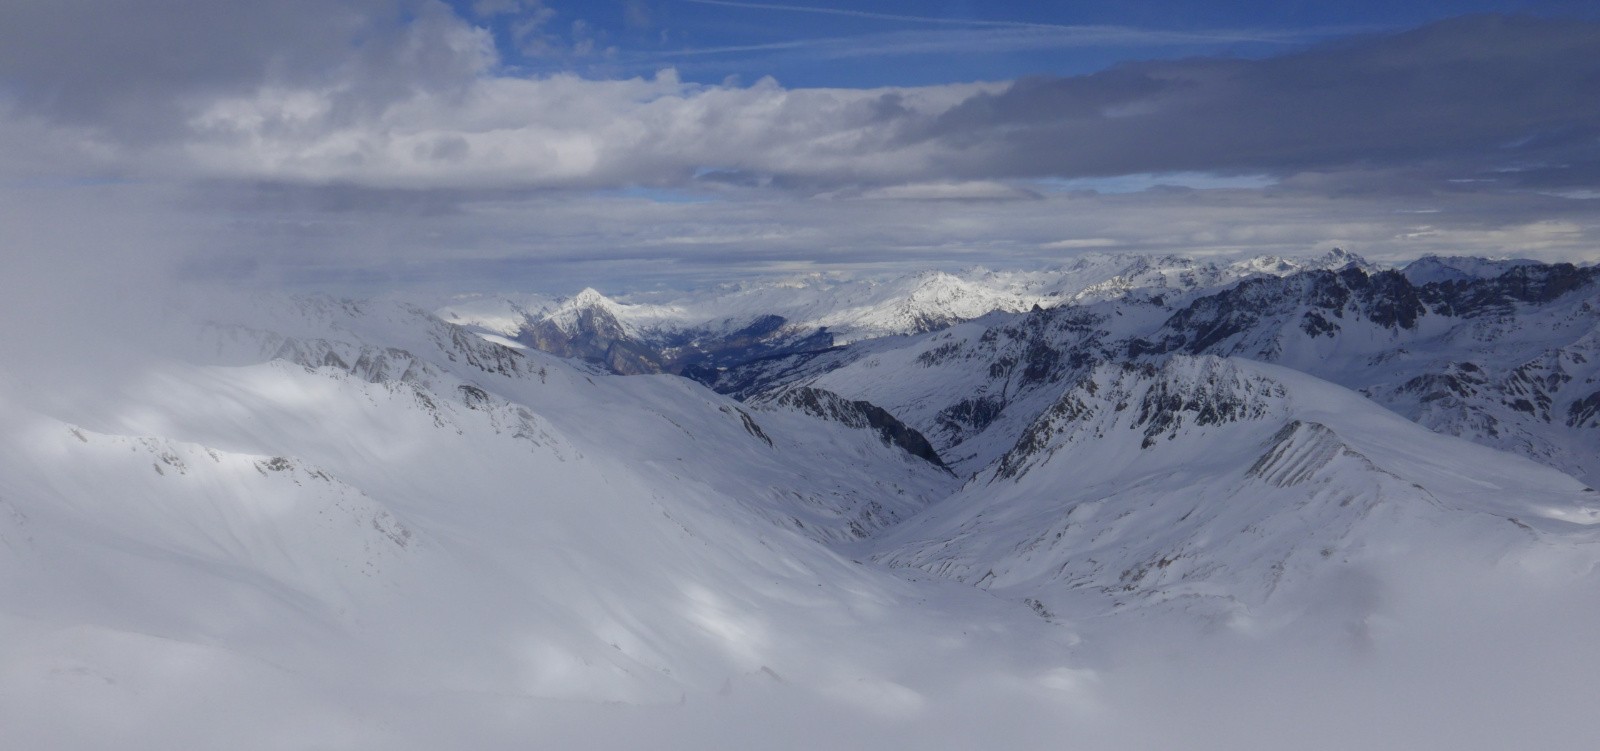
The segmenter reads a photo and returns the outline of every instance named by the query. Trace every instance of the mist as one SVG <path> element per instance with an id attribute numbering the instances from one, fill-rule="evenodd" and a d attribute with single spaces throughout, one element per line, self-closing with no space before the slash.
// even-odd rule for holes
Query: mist
<path id="1" fill-rule="evenodd" d="M 6 272 L 0 279 L 0 340 L 6 352 L 4 374 L 33 382 L 30 392 L 42 399 L 79 380 L 100 378 L 148 355 L 168 311 L 183 262 L 198 251 L 197 234 L 174 219 L 161 190 L 143 186 L 109 184 L 97 186 L 46 186 L 8 189 L 0 207 L 0 223 L 6 227 Z"/>
<path id="2" fill-rule="evenodd" d="M 287 673 L 246 659 L 196 653 L 185 659 L 180 647 L 124 639 L 90 647 L 94 639 L 41 636 L 33 626 L 12 621 L 11 659 L 46 648 L 89 659 L 84 649 L 115 649 L 96 658 L 150 668 L 135 686 L 107 684 L 88 691 L 22 663 L 2 685 L 9 738 L 28 746 L 153 748 L 192 745 L 266 749 L 309 745 L 344 748 L 707 748 L 1024 748 L 1345 749 L 1354 747 L 1432 749 L 1587 748 L 1600 722 L 1588 710 L 1600 648 L 1581 636 L 1600 614 L 1593 597 L 1596 575 L 1559 561 L 1489 562 L 1473 551 L 1437 551 L 1379 570 L 1350 572 L 1300 596 L 1312 604 L 1285 624 L 1252 631 L 1130 615 L 1118 623 L 1053 625 L 1082 639 L 1069 647 L 1034 644 L 1032 658 L 976 633 L 936 663 L 897 653 L 888 672 L 861 671 L 836 683 L 799 682 L 762 672 L 732 677 L 718 691 L 684 692 L 676 702 L 648 704 L 570 702 L 466 691 L 410 691 L 330 670 L 327 677 Z"/>

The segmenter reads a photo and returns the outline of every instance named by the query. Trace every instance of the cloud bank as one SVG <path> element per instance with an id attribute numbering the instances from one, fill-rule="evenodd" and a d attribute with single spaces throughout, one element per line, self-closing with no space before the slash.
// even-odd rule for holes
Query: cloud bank
<path id="1" fill-rule="evenodd" d="M 567 74 L 528 78 L 503 73 L 489 32 L 436 7 L 367 40 L 342 57 L 327 52 L 325 40 L 365 28 L 338 15 L 309 38 L 310 56 L 274 55 L 259 42 L 234 55 L 201 46 L 159 66 L 122 68 L 97 34 L 50 55 L 8 45 L 6 70 L 20 75 L 19 113 L 99 128 L 94 146 L 137 171 L 317 184 L 340 183 L 389 188 L 570 188 L 689 184 L 706 169 L 757 175 L 780 184 L 826 187 L 941 181 L 1196 172 L 1293 174 L 1308 171 L 1397 166 L 1465 177 L 1497 170 L 1523 184 L 1593 178 L 1600 127 L 1600 100 L 1580 95 L 1600 74 L 1600 24 L 1484 16 L 1457 19 L 1402 34 L 1354 39 L 1264 60 L 1204 59 L 1126 64 L 1086 76 L 892 89 L 789 89 L 768 78 L 747 86 L 689 84 L 667 69 L 647 79 L 593 80 Z M 303 32 L 281 20 L 313 15 L 300 7 L 266 19 L 247 13 L 218 25 L 279 24 L 284 34 Z M 164 123 L 131 103 L 135 98 L 154 109 L 183 112 Z M 7 25 L 20 38 L 49 19 Z M 162 26 L 150 45 L 187 32 Z M 234 41 L 195 31 L 219 47 Z"/>
<path id="2" fill-rule="evenodd" d="M 695 83 L 666 68 L 646 77 L 596 78 L 570 73 L 530 75 L 508 66 L 482 18 L 430 0 L 343 0 L 334 3 L 222 4 L 203 14 L 177 3 L 19 3 L 0 8 L 0 185 L 12 193 L 57 185 L 62 207 L 84 195 L 75 189 L 109 182 L 153 186 L 188 236 L 169 244 L 207 248 L 183 263 L 194 273 L 384 285 L 424 280 L 469 284 L 474 273 L 536 286 L 562 275 L 705 276 L 825 266 L 1041 263 L 1087 249 L 1190 252 L 1294 252 L 1338 243 L 1379 258 L 1449 251 L 1593 259 L 1600 194 L 1600 99 L 1584 95 L 1600 77 L 1600 22 L 1488 16 L 1458 18 L 1402 33 L 1353 37 L 1263 59 L 1209 58 L 1126 63 L 1087 75 L 888 88 L 792 88 L 775 81 Z"/>

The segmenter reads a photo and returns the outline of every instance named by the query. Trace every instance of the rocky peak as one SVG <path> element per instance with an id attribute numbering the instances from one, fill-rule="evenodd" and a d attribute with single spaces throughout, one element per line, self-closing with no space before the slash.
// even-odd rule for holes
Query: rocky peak
<path id="1" fill-rule="evenodd" d="M 1464 317 L 1508 313 L 1517 303 L 1548 303 L 1572 291 L 1590 287 L 1600 276 L 1600 267 L 1578 267 L 1568 263 L 1552 264 L 1514 265 L 1496 277 L 1485 279 L 1458 279 L 1427 284 L 1421 290 L 1421 296 L 1429 305 L 1446 314 Z"/>
<path id="2" fill-rule="evenodd" d="M 1332 270 L 1342 270 L 1351 266 L 1370 271 L 1377 269 L 1360 255 L 1335 247 L 1323 255 L 1312 258 L 1304 266 L 1311 268 L 1320 268 Z"/>
<path id="3" fill-rule="evenodd" d="M 1160 366 L 1119 363 L 1100 365 L 1077 382 L 1035 420 L 997 466 L 996 479 L 1016 479 L 1066 444 L 1104 439 L 1115 430 L 1139 436 L 1138 449 L 1150 449 L 1163 440 L 1171 440 L 1188 429 L 1264 418 L 1276 413 L 1287 395 L 1283 385 L 1241 367 L 1234 361 L 1222 358 L 1175 356 Z"/>
<path id="4" fill-rule="evenodd" d="M 563 357 L 579 358 L 604 365 L 614 372 L 624 374 L 659 373 L 662 368 L 657 356 L 634 339 L 615 314 L 616 304 L 591 288 L 587 288 L 566 302 L 553 313 L 541 319 L 528 322 L 516 338 L 531 347 Z"/>
<path id="5" fill-rule="evenodd" d="M 576 308 L 603 307 L 615 306 L 614 302 L 592 287 L 587 287 L 569 299 L 568 304 Z"/>
<path id="6" fill-rule="evenodd" d="M 1428 255 L 1407 264 L 1401 271 L 1412 283 L 1420 286 L 1435 282 L 1466 281 L 1498 277 L 1514 267 L 1539 264 L 1535 261 L 1524 259 L 1487 259 L 1468 257 L 1448 257 Z"/>
<path id="7" fill-rule="evenodd" d="M 1284 277 L 1262 277 L 1246 280 L 1233 288 L 1198 299 L 1172 316 L 1165 324 L 1155 351 L 1168 352 L 1234 354 L 1245 338 L 1273 338 L 1297 327 L 1308 337 L 1335 337 L 1348 324 L 1362 319 L 1386 329 L 1412 329 L 1428 310 L 1415 287 L 1396 271 L 1370 271 L 1353 262 L 1338 270 L 1311 270 Z M 1137 343 L 1142 353 L 1147 343 Z M 1262 355 L 1254 350 L 1245 354 Z"/>

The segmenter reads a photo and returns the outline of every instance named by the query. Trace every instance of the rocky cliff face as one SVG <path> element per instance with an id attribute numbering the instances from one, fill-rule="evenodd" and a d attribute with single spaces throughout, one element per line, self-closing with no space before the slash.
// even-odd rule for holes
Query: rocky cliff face
<path id="1" fill-rule="evenodd" d="M 833 346 L 833 338 L 826 330 L 802 330 L 791 327 L 781 315 L 761 315 L 741 326 L 730 329 L 711 325 L 678 329 L 629 327 L 618 316 L 619 306 L 589 289 L 547 316 L 527 319 L 516 337 L 519 342 L 554 355 L 595 363 L 618 375 L 665 373 L 681 374 L 703 380 L 712 378 L 722 368 L 768 357 L 825 350 Z"/>
<path id="2" fill-rule="evenodd" d="M 1102 440 L 1113 427 L 1139 434 L 1139 450 L 1148 450 L 1162 441 L 1172 441 L 1187 429 L 1263 419 L 1280 410 L 1285 394 L 1283 386 L 1237 366 L 1234 362 L 1213 357 L 1178 357 L 1159 367 L 1149 365 L 1115 364 L 1100 365 L 1076 383 L 1036 419 L 995 467 L 995 479 L 1015 480 L 1067 443 Z"/>
<path id="3" fill-rule="evenodd" d="M 881 408 L 866 401 L 845 399 L 834 393 L 810 387 L 798 387 L 761 402 L 765 406 L 791 408 L 813 416 L 839 423 L 851 428 L 875 432 L 886 446 L 895 446 L 912 456 L 949 471 L 938 453 L 922 434 L 906 425 Z"/>
<path id="4" fill-rule="evenodd" d="M 659 355 L 630 335 L 612 312 L 602 305 L 592 302 L 592 295 L 588 298 L 580 296 L 575 305 L 562 311 L 563 315 L 528 321 L 516 338 L 528 346 L 562 357 L 578 359 L 600 364 L 617 374 L 643 374 L 663 372 Z"/>

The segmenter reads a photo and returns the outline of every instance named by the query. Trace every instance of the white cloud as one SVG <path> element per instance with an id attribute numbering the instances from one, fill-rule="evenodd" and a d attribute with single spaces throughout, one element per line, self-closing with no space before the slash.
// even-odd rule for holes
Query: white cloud
<path id="1" fill-rule="evenodd" d="M 1024 200 L 1040 198 L 1039 194 L 1027 189 L 997 181 L 941 181 L 900 184 L 865 190 L 833 193 L 829 197 L 875 200 L 962 200 L 969 201 Z"/>
<path id="2" fill-rule="evenodd" d="M 194 117 L 176 162 L 163 153 L 160 160 L 205 176 L 413 188 L 594 187 L 610 185 L 682 183 L 703 167 L 840 181 L 900 179 L 926 173 L 939 154 L 930 144 L 896 144 L 894 116 L 937 114 L 984 86 L 962 85 L 913 89 L 786 89 L 767 79 L 746 87 L 685 84 L 669 69 L 651 78 L 594 81 L 567 74 L 529 79 L 489 76 L 485 34 L 462 29 L 448 38 L 454 55 L 478 58 L 477 75 L 453 88 L 418 90 L 381 108 L 353 116 L 345 102 L 359 93 L 358 82 L 346 81 L 316 89 L 264 87 L 250 95 L 215 101 Z M 442 159 L 439 144 L 453 144 Z"/>
<path id="3" fill-rule="evenodd" d="M 1118 246 L 1121 242 L 1112 238 L 1096 237 L 1098 238 L 1076 238 L 1060 240 L 1041 244 L 1040 248 L 1046 250 L 1072 250 L 1110 248 Z"/>
<path id="4" fill-rule="evenodd" d="M 475 190 L 684 186 L 713 179 L 728 185 L 764 185 L 867 198 L 992 198 L 1021 196 L 1015 179 L 1037 179 L 1040 190 L 1142 191 L 1165 185 L 1259 191 L 1313 169 L 1336 173 L 1370 165 L 1411 170 L 1410 179 L 1453 179 L 1494 166 L 1476 143 L 1528 132 L 1527 118 L 1585 126 L 1586 112 L 1565 100 L 1486 105 L 1483 97 L 1460 97 L 1456 69 L 1439 63 L 1441 50 L 1479 60 L 1515 60 L 1488 80 L 1513 101 L 1539 71 L 1580 79 L 1588 68 L 1563 72 L 1571 55 L 1600 41 L 1600 26 L 1472 21 L 1257 61 L 1212 59 L 1126 65 L 1088 76 L 904 88 L 787 88 L 768 78 L 750 85 L 686 83 L 668 68 L 649 77 L 598 80 L 567 74 L 528 77 L 503 68 L 492 34 L 435 2 L 421 2 L 414 17 L 377 30 L 324 63 L 315 74 L 284 75 L 268 64 L 252 84 L 242 73 L 227 87 L 178 88 L 164 110 L 178 122 L 154 135 L 109 115 L 89 125 L 98 139 L 78 157 L 131 174 L 416 190 Z M 542 2 L 480 8 L 481 13 L 514 12 L 531 33 L 547 31 L 554 17 Z M 1295 81 L 1309 76 L 1330 81 L 1335 98 L 1316 97 L 1290 108 L 1298 119 L 1276 127 L 1286 97 L 1306 97 Z M 601 33 L 575 20 L 561 43 L 605 54 Z M 1564 145 L 1525 138 L 1519 150 L 1550 148 L 1583 170 L 1586 157 Z M 1550 38 L 1550 52 L 1529 53 L 1526 41 Z M 1383 77 L 1360 73 L 1383 59 Z M 1454 112 L 1443 132 L 1434 112 Z M 1505 180 L 1547 179 L 1527 171 Z M 1414 108 L 1396 101 L 1426 94 Z M 1408 81 L 1432 82 L 1420 95 Z"/>

